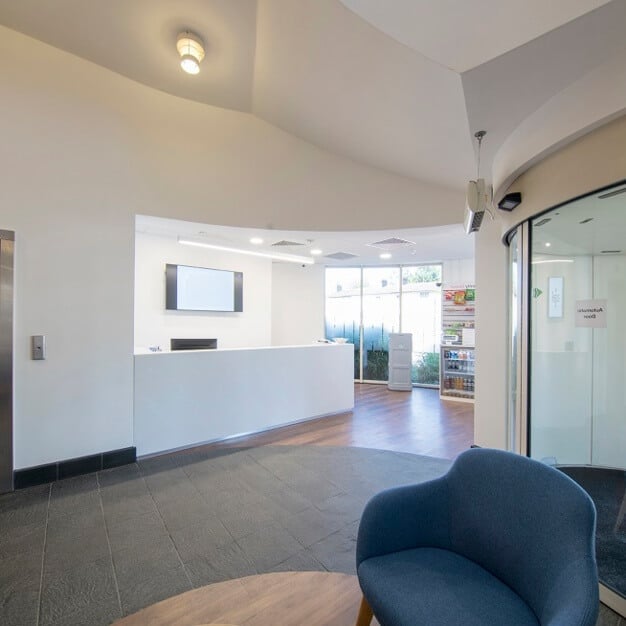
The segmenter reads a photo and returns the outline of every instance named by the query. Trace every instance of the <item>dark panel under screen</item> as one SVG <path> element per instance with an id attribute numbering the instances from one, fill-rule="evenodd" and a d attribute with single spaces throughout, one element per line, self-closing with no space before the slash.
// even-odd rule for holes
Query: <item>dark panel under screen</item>
<path id="1" fill-rule="evenodd" d="M 171 338 L 170 343 L 170 347 L 171 351 L 188 350 L 213 349 L 217 349 L 217 339 L 213 338 L 206 339 L 200 338 Z"/>

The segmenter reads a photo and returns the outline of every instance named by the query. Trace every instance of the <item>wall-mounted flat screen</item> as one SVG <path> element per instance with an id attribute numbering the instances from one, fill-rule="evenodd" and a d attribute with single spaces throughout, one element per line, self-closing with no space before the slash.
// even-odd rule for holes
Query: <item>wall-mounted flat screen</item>
<path id="1" fill-rule="evenodd" d="M 177 310 L 227 312 L 243 312 L 243 274 L 239 272 L 181 265 L 166 264 L 166 310 Z"/>

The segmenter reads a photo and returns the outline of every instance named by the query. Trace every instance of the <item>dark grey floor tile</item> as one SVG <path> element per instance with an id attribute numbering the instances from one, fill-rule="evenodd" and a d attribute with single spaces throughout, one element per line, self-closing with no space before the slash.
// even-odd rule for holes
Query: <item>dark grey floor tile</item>
<path id="1" fill-rule="evenodd" d="M 186 526 L 198 524 L 210 517 L 214 516 L 209 505 L 198 496 L 194 498 L 176 500 L 175 502 L 158 502 L 158 508 L 159 512 L 166 526 L 170 532 L 182 528 Z"/>
<path id="2" fill-rule="evenodd" d="M 305 549 L 272 568 L 270 571 L 274 572 L 295 571 L 326 571 L 326 568 L 307 550 Z"/>
<path id="3" fill-rule="evenodd" d="M 274 475 L 282 480 L 287 481 L 295 474 L 303 471 L 303 466 L 298 462 L 296 457 L 292 454 L 288 448 L 278 450 L 275 448 L 258 448 L 250 453 L 259 463 Z"/>
<path id="4" fill-rule="evenodd" d="M 289 483 L 292 487 L 313 504 L 316 505 L 332 497 L 343 494 L 343 490 L 327 480 L 321 479 L 314 475 L 308 474 L 305 476 L 301 476 Z"/>
<path id="5" fill-rule="evenodd" d="M 619 623 L 620 616 L 605 605 L 600 604 L 600 609 L 598 619 L 595 626 L 622 626 Z"/>
<path id="6" fill-rule="evenodd" d="M 12 492 L 0 495 L 0 513 L 27 505 L 41 503 L 46 505 L 49 499 L 50 489 L 50 485 L 46 484 L 19 490 Z"/>
<path id="7" fill-rule="evenodd" d="M 257 574 L 257 570 L 250 559 L 235 541 L 228 545 L 213 549 L 211 556 L 195 557 L 185 562 L 185 566 L 194 588 L 226 580 Z"/>
<path id="8" fill-rule="evenodd" d="M 148 487 L 143 477 L 139 477 L 127 481 L 107 486 L 101 486 L 100 491 L 100 496 L 103 503 L 110 503 L 120 499 L 132 497 L 140 497 L 151 496 Z"/>
<path id="9" fill-rule="evenodd" d="M 47 532 L 47 538 L 52 541 L 64 536 L 71 536 L 75 534 L 81 534 L 93 530 L 104 529 L 104 519 L 102 510 L 99 503 L 98 506 L 93 508 L 72 510 L 68 511 L 64 514 L 50 517 L 48 521 Z"/>
<path id="10" fill-rule="evenodd" d="M 154 511 L 128 519 L 126 519 L 116 524 L 108 525 L 107 530 L 112 552 L 131 549 L 138 542 L 147 542 L 167 537 L 169 534 L 158 512 Z"/>
<path id="11" fill-rule="evenodd" d="M 271 526 L 264 527 L 244 537 L 236 540 L 237 542 L 255 566 L 259 573 L 267 572 L 280 563 L 298 553 L 302 550 L 302 545 L 286 530 L 276 523 Z"/>
<path id="12" fill-rule="evenodd" d="M 133 585 L 136 579 L 145 577 L 149 573 L 153 575 L 168 570 L 176 568 L 181 564 L 181 560 L 170 537 L 160 537 L 162 538 L 138 541 L 130 548 L 114 552 L 112 556 L 118 584 L 120 589 L 129 585 Z"/>
<path id="13" fill-rule="evenodd" d="M 326 514 L 313 507 L 295 514 L 287 515 L 280 518 L 280 524 L 305 547 L 307 547 L 340 530 L 346 524 L 338 516 Z"/>
<path id="14" fill-rule="evenodd" d="M 4 626 L 37 626 L 37 620 L 39 601 L 39 588 L 7 588 L 3 586 L 0 590 L 0 623 Z"/>
<path id="15" fill-rule="evenodd" d="M 280 511 L 284 511 L 288 513 L 297 513 L 311 507 L 311 502 L 300 494 L 294 489 L 284 484 L 279 487 L 271 490 L 264 491 L 265 498 L 271 502 Z"/>
<path id="16" fill-rule="evenodd" d="M 156 514 L 157 510 L 156 506 L 152 498 L 148 494 L 137 496 L 125 496 L 107 501 L 103 500 L 103 504 L 104 514 L 107 526 L 111 526 L 122 523 L 128 520 L 140 517 L 148 513 Z"/>
<path id="17" fill-rule="evenodd" d="M 334 496 L 317 504 L 318 509 L 328 515 L 334 516 L 341 521 L 342 525 L 346 523 L 353 522 L 360 519 L 364 508 L 368 500 L 368 498 L 351 494 L 341 494 L 343 495 Z"/>
<path id="18" fill-rule="evenodd" d="M 247 488 L 252 491 L 275 489 L 279 488 L 283 482 L 267 469 L 249 456 L 245 462 L 235 469 L 233 467 L 232 472 L 235 478 Z"/>
<path id="19" fill-rule="evenodd" d="M 98 481 L 96 473 L 93 473 L 60 480 L 52 483 L 50 496 L 51 500 L 64 496 L 88 493 L 98 491 Z"/>
<path id="20" fill-rule="evenodd" d="M 97 490 L 96 491 L 74 492 L 65 492 L 56 496 L 50 500 L 49 517 L 52 518 L 69 515 L 84 510 L 99 511 L 101 507 L 100 496 Z"/>
<path id="21" fill-rule="evenodd" d="M 43 558 L 43 553 L 32 552 L 30 553 L 22 553 L 9 558 L 4 558 L 0 560 L 0 592 L 8 588 L 21 586 L 25 587 L 39 587 Z"/>
<path id="22" fill-rule="evenodd" d="M 178 481 L 153 483 L 148 480 L 148 487 L 153 498 L 159 504 L 174 506 L 180 501 L 191 500 L 200 500 L 201 496 L 196 488 L 189 480 L 186 476 Z"/>
<path id="23" fill-rule="evenodd" d="M 350 525 L 312 545 L 309 550 L 314 557 L 329 571 L 351 574 L 356 574 L 356 569 L 355 563 L 356 557 L 356 526 Z"/>
<path id="24" fill-rule="evenodd" d="M 183 561 L 189 560 L 195 557 L 200 557 L 209 556 L 214 551 L 216 547 L 222 547 L 231 543 L 234 539 L 222 523 L 219 518 L 212 516 L 204 519 L 199 523 L 181 528 L 172 530 L 171 535 L 173 541 L 179 554 Z"/>
<path id="25" fill-rule="evenodd" d="M 105 528 L 103 523 L 78 533 L 59 534 L 47 537 L 44 566 L 45 573 L 73 568 L 88 564 L 98 560 L 108 558 L 110 554 Z"/>
<path id="26" fill-rule="evenodd" d="M 60 571 L 44 571 L 41 604 L 41 618 L 42 624 L 48 624 L 59 620 L 62 616 L 76 613 L 87 608 L 92 605 L 107 604 L 117 599 L 116 589 L 111 561 L 108 557 L 82 566 Z"/>
<path id="27" fill-rule="evenodd" d="M 258 498 L 253 497 L 249 494 L 244 495 L 242 494 L 239 499 L 235 500 L 216 508 L 217 515 L 233 538 L 238 539 L 246 536 L 276 522 L 275 516 L 276 512 L 272 507 L 265 506 L 257 507 Z"/>
<path id="28" fill-rule="evenodd" d="M 51 622 L 47 622 L 45 626 L 108 626 L 113 622 L 121 618 L 122 614 L 119 601 L 117 597 L 113 597 L 104 602 L 90 604 L 70 614 L 65 614 Z"/>
<path id="29" fill-rule="evenodd" d="M 45 533 L 46 529 L 44 524 L 37 522 L 38 523 L 9 528 L 0 527 L 0 560 L 9 558 L 21 555 L 34 553 L 38 555 L 43 555 Z"/>
<path id="30" fill-rule="evenodd" d="M 101 488 L 117 485 L 123 485 L 141 478 L 141 474 L 137 463 L 133 463 L 114 468 L 101 471 L 97 473 L 98 482 Z"/>
<path id="31" fill-rule="evenodd" d="M 20 499 L 19 498 L 11 499 L 12 505 L 6 505 L 0 512 L 0 530 L 4 532 L 26 526 L 37 524 L 45 525 L 47 519 L 48 503 L 48 498 L 32 497 Z"/>
<path id="32" fill-rule="evenodd" d="M 144 577 L 135 579 L 133 583 L 120 588 L 120 593 L 124 615 L 129 615 L 145 607 L 172 596 L 182 593 L 191 589 L 191 584 L 181 564 L 177 567 L 151 576 L 148 571 Z"/>
<path id="33" fill-rule="evenodd" d="M 137 461 L 137 465 L 141 474 L 145 477 L 153 475 L 157 475 L 162 472 L 177 467 L 171 455 L 162 455 Z"/>
<path id="34" fill-rule="evenodd" d="M 25 554 L 13 558 L 0 560 L 0 623 L 4 626 L 36 626 L 39 603 L 39 591 L 41 576 L 42 559 L 40 554 Z"/>

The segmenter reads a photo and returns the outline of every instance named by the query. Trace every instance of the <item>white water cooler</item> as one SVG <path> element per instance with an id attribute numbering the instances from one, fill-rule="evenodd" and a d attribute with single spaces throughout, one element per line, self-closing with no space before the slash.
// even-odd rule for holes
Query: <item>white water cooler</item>
<path id="1" fill-rule="evenodd" d="M 412 365 L 412 333 L 391 333 L 389 336 L 389 370 L 388 387 L 391 390 L 406 391 L 412 391 L 411 371 Z"/>

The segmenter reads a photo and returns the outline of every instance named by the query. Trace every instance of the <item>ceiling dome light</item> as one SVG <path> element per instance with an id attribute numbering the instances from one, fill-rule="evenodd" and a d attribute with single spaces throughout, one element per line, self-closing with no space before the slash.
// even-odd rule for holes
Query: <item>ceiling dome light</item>
<path id="1" fill-rule="evenodd" d="M 392 257 L 391 253 L 382 253 L 378 256 L 382 259 L 389 259 Z"/>
<path id="2" fill-rule="evenodd" d="M 310 250 L 310 254 L 316 256 L 318 256 L 322 254 L 324 252 L 320 249 L 316 248 Z"/>
<path id="3" fill-rule="evenodd" d="M 260 245 L 263 243 L 263 239 L 259 237 L 253 237 L 249 240 L 251 244 L 256 245 Z"/>
<path id="4" fill-rule="evenodd" d="M 200 69 L 199 65 L 205 54 L 202 39 L 189 31 L 185 31 L 180 33 L 177 39 L 177 49 L 181 59 L 180 64 L 182 69 L 189 74 L 198 74 Z"/>

